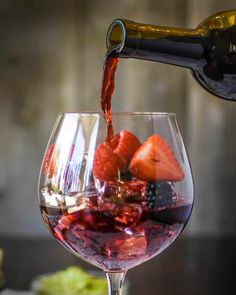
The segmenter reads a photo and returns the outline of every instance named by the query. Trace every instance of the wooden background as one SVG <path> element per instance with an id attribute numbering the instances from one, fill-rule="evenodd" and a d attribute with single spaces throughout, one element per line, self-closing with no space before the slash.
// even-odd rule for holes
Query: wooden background
<path id="1" fill-rule="evenodd" d="M 194 27 L 207 16 L 221 10 L 235 8 L 235 1 L 225 0 L 167 0 L 163 1 L 153 0 L 92 0 L 54 0 L 1 0 L 0 5 L 0 221 L 0 237 L 10 236 L 31 237 L 50 236 L 42 222 L 37 203 L 37 183 L 40 166 L 45 147 L 58 112 L 67 111 L 99 110 L 99 100 L 106 31 L 112 20 L 118 17 L 131 19 L 140 22 L 181 27 Z M 133 60 L 122 60 L 118 68 L 116 92 L 113 101 L 113 111 L 176 111 L 188 150 L 195 178 L 196 196 L 195 206 L 191 220 L 185 232 L 185 236 L 194 236 L 231 237 L 236 235 L 236 132 L 236 103 L 220 100 L 207 93 L 195 82 L 188 70 L 162 64 Z"/>

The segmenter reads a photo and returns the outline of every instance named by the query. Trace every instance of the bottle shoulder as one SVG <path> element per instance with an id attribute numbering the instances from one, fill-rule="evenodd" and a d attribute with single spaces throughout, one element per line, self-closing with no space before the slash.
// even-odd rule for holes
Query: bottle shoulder
<path id="1" fill-rule="evenodd" d="M 232 26 L 235 26 L 236 24 L 236 10 L 229 10 L 225 11 L 219 12 L 210 16 L 203 21 L 198 25 L 196 29 L 199 30 L 207 30 L 205 31 L 211 30 L 222 29 L 226 29 Z"/>

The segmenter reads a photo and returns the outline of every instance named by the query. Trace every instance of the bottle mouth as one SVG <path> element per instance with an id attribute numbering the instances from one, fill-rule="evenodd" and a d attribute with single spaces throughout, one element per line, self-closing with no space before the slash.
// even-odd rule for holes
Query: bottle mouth
<path id="1" fill-rule="evenodd" d="M 120 19 L 115 19 L 111 24 L 107 32 L 106 39 L 106 44 L 108 52 L 109 53 L 123 57 L 129 57 L 135 54 L 138 48 L 140 40 L 140 34 L 138 26 L 138 24 L 132 21 L 128 20 Z"/>
<path id="2" fill-rule="evenodd" d="M 106 39 L 106 46 L 109 52 L 110 51 L 114 51 L 119 54 L 122 50 L 124 48 L 126 36 L 126 31 L 124 23 L 119 19 L 115 19 L 111 24 L 107 32 Z"/>

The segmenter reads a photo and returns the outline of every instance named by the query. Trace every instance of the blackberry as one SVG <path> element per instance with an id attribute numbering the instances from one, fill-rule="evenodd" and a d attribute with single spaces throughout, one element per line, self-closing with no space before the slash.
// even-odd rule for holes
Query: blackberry
<path id="1" fill-rule="evenodd" d="M 173 202 L 172 198 L 173 196 L 171 184 L 167 182 L 161 181 L 149 181 L 151 182 L 147 182 L 146 187 L 145 194 L 146 200 L 146 204 L 149 209 L 154 209 L 154 208 L 170 206 Z"/>

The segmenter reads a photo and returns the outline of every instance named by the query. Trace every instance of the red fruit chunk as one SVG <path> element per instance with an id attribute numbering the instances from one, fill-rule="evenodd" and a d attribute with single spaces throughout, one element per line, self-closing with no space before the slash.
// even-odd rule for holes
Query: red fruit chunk
<path id="1" fill-rule="evenodd" d="M 103 143 L 98 146 L 95 152 L 93 166 L 93 172 L 94 176 L 98 178 L 101 181 L 110 181 L 114 180 L 117 176 L 118 175 L 118 171 L 123 169 L 124 165 L 123 161 L 120 159 L 118 157 L 114 152 L 112 148 L 107 143 Z"/>
<path id="2" fill-rule="evenodd" d="M 113 212 L 115 221 L 121 225 L 127 227 L 132 227 L 136 226 L 136 225 L 140 219 L 142 214 L 142 210 L 140 205 L 133 204 L 131 205 L 126 204 L 125 206 L 124 204 L 120 206 L 118 205 Z"/>
<path id="3" fill-rule="evenodd" d="M 136 151 L 141 145 L 141 143 L 137 137 L 132 133 L 126 130 L 122 130 L 119 135 L 119 139 L 116 146 L 114 151 L 119 157 L 123 157 L 127 162 L 128 165 L 132 157 Z"/>
<path id="4" fill-rule="evenodd" d="M 180 181 L 184 178 L 184 174 L 171 148 L 163 138 L 158 135 L 153 135 L 142 145 L 141 145 L 134 155 L 129 166 L 129 169 L 133 176 L 141 180 L 150 181 L 160 180 L 165 181 Z"/>
<path id="5" fill-rule="evenodd" d="M 55 166 L 55 161 L 52 161 L 52 156 L 54 151 L 55 145 L 56 144 L 51 144 L 48 149 L 44 158 L 43 169 L 44 172 L 47 177 L 50 178 L 52 177 L 54 172 Z"/>
<path id="6" fill-rule="evenodd" d="M 132 259 L 134 257 L 138 257 L 144 255 L 146 252 L 147 245 L 147 241 L 145 236 L 140 234 L 139 236 L 136 236 L 128 238 L 117 240 L 115 242 L 114 248 L 117 249 L 117 254 L 118 252 L 117 259 L 124 260 Z"/>

